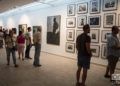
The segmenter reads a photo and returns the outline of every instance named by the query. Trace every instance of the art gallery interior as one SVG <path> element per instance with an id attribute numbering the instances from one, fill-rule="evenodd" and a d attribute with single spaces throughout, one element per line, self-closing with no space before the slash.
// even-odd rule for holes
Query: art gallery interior
<path id="1" fill-rule="evenodd" d="M 75 86 L 75 84 L 76 80 L 75 75 L 77 68 L 77 59 L 76 40 L 77 36 L 82 32 L 83 23 L 85 24 L 89 24 L 91 28 L 91 34 L 90 32 L 91 40 L 91 48 L 93 52 L 93 56 L 91 60 L 91 67 L 89 73 L 88 72 L 87 86 L 110 86 L 111 84 L 112 83 L 108 80 L 104 78 L 105 69 L 107 64 L 106 55 L 106 37 L 111 31 L 111 27 L 114 25 L 120 26 L 120 0 L 0 0 L 0 27 L 7 29 L 17 28 L 16 29 L 18 34 L 20 28 L 20 24 L 22 27 L 22 24 L 25 32 L 27 26 L 28 27 L 32 27 L 32 35 L 36 27 L 42 26 L 42 35 L 41 56 L 40 56 L 42 67 L 38 68 L 34 68 L 32 65 L 33 60 L 17 61 L 20 66 L 18 69 L 13 68 L 12 65 L 12 58 L 11 61 L 11 67 L 8 68 L 6 65 L 6 58 L 5 49 L 0 49 L 0 77 L 1 75 L 0 82 L 0 86 Z M 55 39 L 51 33 L 53 32 L 53 21 L 55 18 L 58 24 L 58 28 L 55 33 L 57 34 Z M 117 64 L 116 69 L 116 73 L 120 73 L 120 60 Z M 34 47 L 32 47 L 30 52 L 32 52 L 30 54 L 33 59 L 34 56 Z M 96 9 L 91 9 L 93 4 L 93 8 L 96 7 Z M 120 40 L 120 33 L 118 36 Z M 95 2 L 99 2 L 95 5 Z M 81 21 L 83 20 L 84 22 Z"/>

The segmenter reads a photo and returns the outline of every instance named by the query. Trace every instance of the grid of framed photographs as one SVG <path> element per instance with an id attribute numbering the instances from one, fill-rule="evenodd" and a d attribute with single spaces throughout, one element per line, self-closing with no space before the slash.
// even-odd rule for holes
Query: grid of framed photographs
<path id="1" fill-rule="evenodd" d="M 116 10 L 118 10 L 118 0 L 90 0 L 89 2 L 85 1 L 87 2 L 77 3 L 71 4 L 67 6 L 67 14 L 68 18 L 66 20 L 66 28 L 69 28 L 66 31 L 66 37 L 67 43 L 66 41 L 67 46 L 69 43 L 70 45 L 73 44 L 75 45 L 75 42 L 79 34 L 83 33 L 83 31 L 82 29 L 85 24 L 89 24 L 91 29 L 90 30 L 91 44 L 91 48 L 94 57 L 100 57 L 104 59 L 106 58 L 106 44 L 102 44 L 100 43 L 105 43 L 107 42 L 107 38 L 111 33 L 111 27 L 115 25 L 117 25 L 117 21 L 118 22 L 118 26 L 120 26 L 120 14 L 117 15 Z M 120 39 L 120 35 L 119 33 L 119 37 Z M 72 50 L 77 50 L 75 49 L 74 49 Z M 102 5 L 102 10 L 101 8 Z M 100 51 L 101 48 L 101 53 Z M 119 19 L 116 19 L 117 18 Z"/>

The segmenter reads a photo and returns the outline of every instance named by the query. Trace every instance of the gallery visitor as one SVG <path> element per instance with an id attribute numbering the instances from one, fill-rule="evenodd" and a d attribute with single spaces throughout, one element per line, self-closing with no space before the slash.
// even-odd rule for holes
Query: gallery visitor
<path id="1" fill-rule="evenodd" d="M 111 36 L 110 34 L 107 38 L 107 56 L 108 64 L 106 70 L 106 72 L 104 76 L 106 78 L 110 78 L 111 81 L 111 79 L 112 74 L 114 74 L 117 62 L 118 62 L 120 55 L 120 42 L 117 36 L 117 35 L 119 32 L 119 28 L 117 26 L 113 26 L 111 32 L 112 30 Z"/>
<path id="2" fill-rule="evenodd" d="M 25 36 L 24 36 L 22 31 L 19 31 L 19 34 L 17 38 L 17 45 L 19 58 L 20 60 L 22 54 L 22 60 L 24 60 L 24 52 L 25 40 Z"/>
<path id="3" fill-rule="evenodd" d="M 7 65 L 10 65 L 10 54 L 12 53 L 13 62 L 15 67 L 19 67 L 18 66 L 16 63 L 16 53 L 14 52 L 16 52 L 14 48 L 15 44 L 16 44 L 16 40 L 14 40 L 13 33 L 13 31 L 11 30 L 9 30 L 9 35 L 6 36 L 5 42 L 6 46 L 7 60 Z"/>
<path id="4" fill-rule="evenodd" d="M 26 47 L 25 54 L 25 58 L 29 59 L 33 59 L 30 57 L 30 50 L 32 45 L 31 38 L 32 37 L 31 34 L 31 27 L 26 28 L 28 29 L 28 31 L 25 35 L 26 41 Z"/>
<path id="5" fill-rule="evenodd" d="M 41 44 L 41 31 L 42 27 L 41 26 L 37 28 L 37 32 L 35 32 L 35 34 L 33 36 L 33 40 L 35 48 L 34 60 L 33 65 L 36 67 L 40 67 L 41 66 L 40 61 L 39 57 L 40 58 Z"/>
<path id="6" fill-rule="evenodd" d="M 87 72 L 90 67 L 90 62 L 92 55 L 90 48 L 91 39 L 89 35 L 87 34 L 90 33 L 90 26 L 87 24 L 83 26 L 83 33 L 77 37 L 76 43 L 76 47 L 78 51 L 78 54 L 77 59 L 78 63 L 76 64 L 78 64 L 78 68 L 76 74 L 76 80 L 77 78 L 76 86 L 85 86 L 85 82 L 87 77 Z M 83 68 L 82 81 L 81 83 L 80 81 L 81 71 Z"/>

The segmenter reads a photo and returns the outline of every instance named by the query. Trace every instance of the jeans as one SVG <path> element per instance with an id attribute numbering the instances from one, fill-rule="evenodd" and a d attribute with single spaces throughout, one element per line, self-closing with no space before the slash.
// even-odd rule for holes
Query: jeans
<path id="1" fill-rule="evenodd" d="M 15 54 L 16 50 L 15 52 L 12 48 L 8 48 L 7 46 L 6 50 L 7 54 L 7 60 L 9 65 L 10 59 L 10 55 L 12 52 L 13 63 L 16 64 L 16 55 Z"/>
<path id="2" fill-rule="evenodd" d="M 39 65 L 40 64 L 40 60 L 39 60 L 41 48 L 41 44 L 36 43 L 34 46 L 35 46 L 35 52 L 33 65 Z"/>
<path id="3" fill-rule="evenodd" d="M 30 52 L 31 45 L 29 44 L 30 45 L 26 45 L 25 57 L 26 58 L 30 58 L 29 54 Z"/>

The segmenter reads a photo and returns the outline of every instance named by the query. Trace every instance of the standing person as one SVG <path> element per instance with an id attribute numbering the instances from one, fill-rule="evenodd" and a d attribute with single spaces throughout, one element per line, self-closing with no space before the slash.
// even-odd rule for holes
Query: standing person
<path id="1" fill-rule="evenodd" d="M 20 56 L 22 53 L 22 60 L 24 60 L 24 48 L 25 42 L 25 38 L 22 31 L 19 31 L 19 36 L 18 34 L 17 40 L 18 52 L 19 58 L 20 60 Z"/>
<path id="2" fill-rule="evenodd" d="M 7 35 L 5 40 L 6 44 L 5 42 L 6 46 L 7 58 L 7 65 L 11 64 L 10 63 L 10 54 L 12 53 L 13 62 L 15 67 L 19 67 L 18 66 L 16 63 L 16 57 L 15 52 L 16 52 L 13 48 L 16 41 L 14 41 L 13 33 L 11 29 L 9 32 L 9 35 Z"/>
<path id="3" fill-rule="evenodd" d="M 28 27 L 28 32 L 27 32 L 25 37 L 26 39 L 26 45 L 25 58 L 30 59 L 32 59 L 29 54 L 30 54 L 30 50 L 32 42 L 31 44 L 31 27 Z"/>
<path id="4" fill-rule="evenodd" d="M 0 48 L 3 48 L 3 33 L 1 28 L 0 31 Z"/>
<path id="5" fill-rule="evenodd" d="M 117 62 L 118 62 L 120 55 L 120 42 L 117 36 L 117 35 L 119 32 L 119 28 L 117 26 L 113 26 L 111 32 L 112 30 L 112 34 L 107 38 L 107 56 L 108 64 L 106 70 L 106 72 L 104 76 L 106 78 L 111 78 L 111 75 L 114 74 Z M 109 74 L 110 71 L 110 76 Z"/>
<path id="6" fill-rule="evenodd" d="M 77 81 L 76 86 L 85 86 L 85 82 L 87 77 L 87 72 L 90 67 L 90 62 L 92 55 L 90 48 L 91 39 L 89 35 L 88 37 L 88 33 L 90 33 L 90 28 L 88 24 L 86 24 L 85 26 L 84 24 L 83 30 L 84 32 L 80 35 L 77 37 L 76 43 L 76 47 L 78 51 L 78 59 L 77 57 L 78 63 L 78 68 L 76 73 L 76 77 Z M 81 83 L 79 82 L 80 78 L 80 76 L 82 68 L 83 68 L 82 81 Z"/>
<path id="7" fill-rule="evenodd" d="M 36 67 L 40 67 L 41 66 L 39 56 L 40 58 L 41 45 L 41 31 L 42 27 L 41 26 L 37 28 L 37 32 L 33 35 L 33 40 L 35 48 L 35 52 L 33 65 Z"/>

